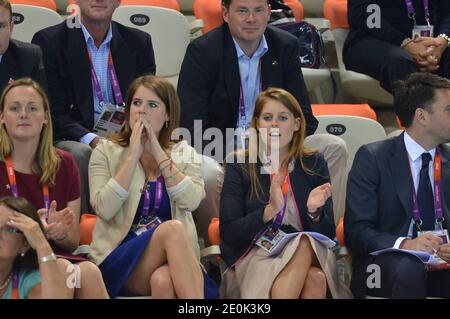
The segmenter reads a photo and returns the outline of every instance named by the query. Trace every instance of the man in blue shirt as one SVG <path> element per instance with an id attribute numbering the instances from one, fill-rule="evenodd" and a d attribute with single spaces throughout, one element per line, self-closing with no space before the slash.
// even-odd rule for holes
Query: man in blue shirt
<path id="1" fill-rule="evenodd" d="M 126 27 L 112 20 L 113 13 L 120 4 L 120 0 L 107 0 L 103 1 L 87 0 L 80 0 L 75 2 L 79 5 L 81 23 L 72 23 L 68 20 L 58 25 L 44 29 L 36 33 L 32 41 L 42 47 L 48 82 L 48 90 L 52 111 L 56 145 L 71 152 L 79 165 L 82 189 L 82 213 L 88 209 L 88 164 L 91 151 L 98 143 L 100 138 L 91 131 L 107 105 L 117 106 L 123 101 L 129 85 L 136 77 L 146 74 L 154 74 L 156 69 L 152 44 L 150 35 L 137 29 Z M 119 86 L 114 87 L 111 80 L 111 70 L 115 71 Z M 108 61 L 111 56 L 112 67 Z"/>
<path id="2" fill-rule="evenodd" d="M 181 103 L 181 126 L 187 128 L 194 139 L 202 138 L 204 131 L 210 128 L 218 128 L 225 137 L 227 128 L 245 131 L 249 126 L 256 98 L 260 91 L 272 87 L 282 88 L 294 95 L 302 108 L 306 121 L 308 138 L 304 140 L 306 146 L 315 148 L 323 153 L 328 163 L 333 187 L 333 198 L 335 210 L 338 206 L 338 191 L 346 167 L 347 153 L 345 143 L 341 138 L 327 134 L 313 135 L 318 123 L 312 112 L 301 69 L 297 39 L 289 33 L 268 25 L 270 14 L 270 7 L 267 0 L 224 0 L 222 10 L 225 23 L 192 42 L 188 47 L 181 69 L 178 85 L 178 92 Z M 217 165 L 203 165 L 202 169 L 207 193 L 212 193 L 215 187 L 218 199 L 220 191 L 223 174 Z M 219 211 L 217 203 L 206 204 L 204 211 L 213 216 Z M 226 155 L 228 141 L 220 141 L 224 149 L 223 155 Z M 193 125 L 195 120 L 201 120 L 202 127 Z M 237 138 L 237 147 L 242 147 L 241 139 Z M 222 159 L 216 156 L 216 160 L 221 163 Z M 207 140 L 202 143 L 197 144 L 207 144 Z M 210 179 L 214 185 L 209 185 Z"/>

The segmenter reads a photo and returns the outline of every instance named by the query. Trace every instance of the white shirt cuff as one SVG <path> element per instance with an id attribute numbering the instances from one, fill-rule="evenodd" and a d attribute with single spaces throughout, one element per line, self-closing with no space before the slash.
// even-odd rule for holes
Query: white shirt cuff
<path id="1" fill-rule="evenodd" d="M 119 198 L 124 200 L 125 199 L 129 196 L 129 192 L 122 187 L 114 178 L 110 178 L 107 184 L 114 190 L 119 197 Z"/>
<path id="2" fill-rule="evenodd" d="M 405 239 L 410 239 L 407 237 L 399 237 L 396 241 L 393 248 L 396 249 L 400 249 L 400 246 Z"/>
<path id="3" fill-rule="evenodd" d="M 80 142 L 88 145 L 97 137 L 97 135 L 93 133 L 87 133 L 87 134 L 80 138 Z"/>

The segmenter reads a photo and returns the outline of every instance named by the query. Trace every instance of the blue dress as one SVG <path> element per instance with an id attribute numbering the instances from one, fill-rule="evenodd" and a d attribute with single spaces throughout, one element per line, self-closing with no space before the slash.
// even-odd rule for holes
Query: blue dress
<path id="1" fill-rule="evenodd" d="M 148 244 L 156 228 L 152 228 L 138 236 L 134 232 L 131 228 L 128 233 L 120 245 L 109 254 L 106 258 L 99 266 L 103 276 L 104 281 L 110 297 L 114 298 L 119 295 L 124 296 L 131 296 L 130 292 L 126 291 L 123 287 L 132 271 L 135 267 Z M 170 201 L 164 181 L 163 183 L 163 192 L 160 206 L 156 213 L 159 219 L 163 222 L 171 219 Z M 213 280 L 209 278 L 204 271 L 204 290 L 205 298 L 219 298 L 218 287 Z M 150 181 L 147 185 L 150 190 L 150 199 L 151 197 L 149 212 L 153 212 L 156 189 L 156 181 Z M 140 199 L 136 214 L 133 221 L 133 225 L 139 224 L 143 209 L 144 193 Z"/>

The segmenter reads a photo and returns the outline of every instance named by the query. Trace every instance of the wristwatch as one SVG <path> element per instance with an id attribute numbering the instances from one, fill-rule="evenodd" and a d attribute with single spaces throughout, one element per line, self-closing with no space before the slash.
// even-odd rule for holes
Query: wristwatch
<path id="1" fill-rule="evenodd" d="M 447 41 L 447 47 L 450 47 L 450 37 L 444 33 L 440 34 L 437 36 L 443 38 Z"/>

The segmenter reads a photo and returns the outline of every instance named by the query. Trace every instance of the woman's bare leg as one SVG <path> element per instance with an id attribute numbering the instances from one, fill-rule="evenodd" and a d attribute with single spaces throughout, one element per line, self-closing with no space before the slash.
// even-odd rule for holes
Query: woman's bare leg
<path id="1" fill-rule="evenodd" d="M 271 291 L 271 298 L 276 299 L 298 299 L 302 290 L 309 270 L 316 257 L 308 237 L 306 236 L 302 236 L 296 250 L 291 259 L 275 279 Z"/>
<path id="2" fill-rule="evenodd" d="M 327 284 L 326 277 L 322 269 L 313 266 L 309 270 L 302 291 L 300 295 L 300 299 L 325 299 L 327 291 Z"/>
<path id="3" fill-rule="evenodd" d="M 151 275 L 160 267 L 167 264 L 176 295 L 180 298 L 204 298 L 203 287 L 203 275 L 198 261 L 192 249 L 192 247 L 183 225 L 178 221 L 172 220 L 163 223 L 156 229 L 148 245 L 145 249 L 140 259 L 130 275 L 124 287 L 131 292 L 142 295 L 151 295 Z"/>

